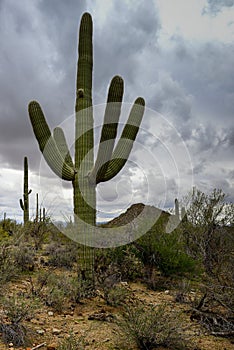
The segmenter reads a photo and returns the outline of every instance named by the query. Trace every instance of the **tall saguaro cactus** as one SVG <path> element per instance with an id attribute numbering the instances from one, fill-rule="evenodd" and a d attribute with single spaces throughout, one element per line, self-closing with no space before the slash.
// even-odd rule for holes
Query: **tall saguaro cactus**
<path id="1" fill-rule="evenodd" d="M 94 143 L 94 126 L 92 102 L 92 82 L 93 60 L 92 27 L 92 19 L 90 13 L 84 13 L 81 20 L 79 35 L 77 76 L 75 112 L 76 116 L 75 125 L 75 153 L 73 161 L 68 148 L 63 131 L 60 127 L 55 128 L 52 135 L 48 126 L 42 110 L 38 102 L 34 101 L 30 102 L 29 107 L 29 114 L 32 126 L 41 151 L 50 168 L 60 177 L 65 180 L 72 182 L 74 193 L 74 210 L 75 218 L 78 218 L 92 227 L 96 225 L 96 186 L 98 183 L 108 181 L 118 174 L 123 167 L 129 156 L 143 116 L 145 103 L 143 98 L 137 98 L 132 107 L 126 124 L 116 145 L 115 144 L 119 119 L 121 111 L 121 104 L 123 96 L 123 81 L 121 77 L 115 76 L 110 83 L 106 107 L 97 157 L 95 162 L 93 153 Z"/>
<path id="2" fill-rule="evenodd" d="M 29 220 L 29 195 L 32 191 L 33 190 L 28 190 L 28 161 L 27 157 L 24 157 L 24 188 L 23 199 L 18 200 L 20 201 L 21 210 L 22 208 L 24 215 L 24 224 L 26 224 Z"/>

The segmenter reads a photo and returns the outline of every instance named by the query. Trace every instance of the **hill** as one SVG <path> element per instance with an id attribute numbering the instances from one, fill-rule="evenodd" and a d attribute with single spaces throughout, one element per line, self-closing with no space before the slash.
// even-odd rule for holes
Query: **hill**
<path id="1" fill-rule="evenodd" d="M 142 220 L 147 219 L 147 217 L 151 221 L 155 223 L 158 219 L 159 217 L 163 219 L 166 223 L 171 215 L 167 212 L 153 206 L 146 205 L 142 203 L 137 203 L 132 205 L 124 212 L 117 217 L 102 226 L 110 228 L 111 227 L 120 227 L 128 224 L 132 222 L 137 219 Z"/>

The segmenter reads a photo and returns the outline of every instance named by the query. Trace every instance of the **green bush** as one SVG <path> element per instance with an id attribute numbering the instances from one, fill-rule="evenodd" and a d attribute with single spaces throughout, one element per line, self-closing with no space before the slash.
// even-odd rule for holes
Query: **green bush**
<path id="1" fill-rule="evenodd" d="M 75 246 L 69 245 L 64 246 L 56 243 L 51 243 L 47 248 L 47 253 L 49 257 L 48 262 L 49 265 L 56 267 L 64 267 L 68 269 L 71 269 L 76 261 L 77 261 L 77 250 Z"/>
<path id="2" fill-rule="evenodd" d="M 178 313 L 172 313 L 171 310 L 167 310 L 167 306 L 163 305 L 155 307 L 148 307 L 140 305 L 133 306 L 129 306 L 125 307 L 124 312 L 121 319 L 118 320 L 117 323 L 121 330 L 128 340 L 133 341 L 138 347 L 138 349 L 147 350 L 153 349 L 160 346 L 163 346 L 167 348 L 181 350 L 186 348 L 183 333 L 183 327 Z"/>
<path id="3" fill-rule="evenodd" d="M 59 313 L 61 313 L 64 309 L 65 295 L 63 291 L 57 287 L 52 287 L 54 288 L 50 289 L 46 296 L 46 305 L 53 308 L 53 309 Z"/>
<path id="4" fill-rule="evenodd" d="M 128 245 L 120 247 L 115 248 L 111 248 L 104 250 L 97 250 L 95 259 L 96 273 L 101 275 L 108 270 L 108 274 L 114 273 L 119 275 L 121 280 L 126 281 L 134 281 L 139 278 L 141 278 L 143 274 L 143 270 L 144 266 L 141 260 L 135 253 L 135 249 L 133 245 Z"/>
<path id="5" fill-rule="evenodd" d="M 14 262 L 22 272 L 27 271 L 33 271 L 34 269 L 34 265 L 35 253 L 30 246 L 27 246 L 23 244 L 18 245 L 20 246 L 14 248 L 13 253 Z"/>
<path id="6" fill-rule="evenodd" d="M 12 252 L 12 247 L 9 245 L 3 244 L 1 245 L 0 246 L 0 288 L 1 288 L 8 282 L 16 278 L 19 272 L 18 267 L 14 265 L 14 260 Z"/>
<path id="7" fill-rule="evenodd" d="M 196 273 L 197 262 L 185 252 L 183 245 L 179 240 L 177 234 L 173 232 L 164 235 L 157 243 L 155 258 L 155 262 L 158 267 L 165 276 L 176 275 L 174 274 L 181 275 L 188 273 Z"/>
<path id="8" fill-rule="evenodd" d="M 104 298 L 107 304 L 111 306 L 119 306 L 125 304 L 128 299 L 130 295 L 130 292 L 125 288 L 119 285 L 116 285 L 111 288 L 104 288 Z"/>
<path id="9" fill-rule="evenodd" d="M 188 273 L 195 274 L 199 272 L 197 262 L 190 256 L 186 252 L 185 247 L 183 243 L 180 235 L 176 230 L 171 233 L 166 233 L 162 230 L 158 230 L 157 227 L 153 227 L 151 230 L 134 243 L 137 250 L 137 256 L 141 259 L 145 266 L 157 267 L 161 272 L 164 276 L 179 275 L 183 275 Z"/>

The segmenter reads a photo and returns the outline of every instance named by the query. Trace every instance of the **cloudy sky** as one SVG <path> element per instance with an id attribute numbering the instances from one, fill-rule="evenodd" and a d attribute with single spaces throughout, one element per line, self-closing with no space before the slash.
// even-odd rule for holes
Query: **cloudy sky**
<path id="1" fill-rule="evenodd" d="M 70 184 L 61 182 L 43 162 L 37 143 L 33 134 L 27 111 L 28 101 L 36 99 L 41 103 L 51 129 L 62 124 L 68 135 L 73 125 L 77 52 L 77 36 L 80 17 L 85 10 L 92 14 L 94 25 L 94 81 L 93 100 L 96 110 L 96 144 L 101 121 L 99 117 L 106 99 L 108 85 L 112 77 L 117 74 L 124 78 L 125 90 L 122 123 L 126 118 L 129 105 L 138 96 L 144 96 L 147 107 L 141 128 L 132 154 L 124 170 L 114 180 L 97 186 L 99 220 L 116 215 L 133 203 L 142 202 L 166 208 L 171 206 L 175 197 L 180 198 L 195 185 L 206 192 L 214 188 L 221 188 L 229 197 L 230 202 L 234 200 L 234 168 L 233 164 L 234 138 L 234 0 L 100 0 L 96 1 L 70 0 L 0 0 L 0 188 L 0 220 L 5 211 L 10 218 L 21 220 L 22 214 L 19 204 L 23 188 L 23 157 L 28 155 L 30 172 L 29 185 L 33 191 L 30 196 L 32 216 L 34 212 L 36 192 L 39 192 L 40 202 L 49 210 L 53 211 L 54 196 L 59 192 L 63 195 L 56 206 L 71 205 L 72 192 Z"/>

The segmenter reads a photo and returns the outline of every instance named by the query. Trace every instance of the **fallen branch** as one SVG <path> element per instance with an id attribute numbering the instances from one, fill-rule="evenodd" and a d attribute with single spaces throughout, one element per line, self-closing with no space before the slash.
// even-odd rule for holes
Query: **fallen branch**
<path id="1" fill-rule="evenodd" d="M 40 348 L 47 345 L 46 344 L 45 342 L 43 343 L 38 345 L 32 348 L 31 349 L 31 350 L 35 350 Z"/>

